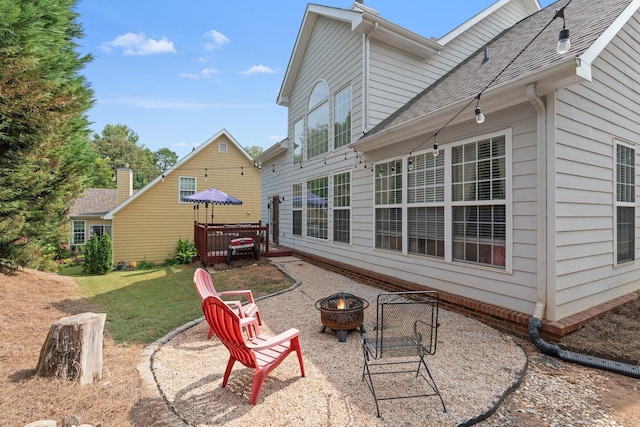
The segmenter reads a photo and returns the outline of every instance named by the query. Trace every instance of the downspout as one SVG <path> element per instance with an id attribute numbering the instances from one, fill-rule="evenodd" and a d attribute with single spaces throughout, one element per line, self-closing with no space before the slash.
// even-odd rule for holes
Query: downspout
<path id="1" fill-rule="evenodd" d="M 536 129 L 537 139 L 536 143 L 537 149 L 537 183 L 537 229 L 537 296 L 535 309 L 533 315 L 541 319 L 544 318 L 548 288 L 547 241 L 547 232 L 548 228 L 547 219 L 547 140 L 546 117 L 546 106 L 536 93 L 536 87 L 534 83 L 526 85 L 526 91 L 528 99 L 535 108 L 537 113 L 537 125 Z"/>
<path id="2" fill-rule="evenodd" d="M 537 253 L 538 261 L 537 300 L 533 315 L 529 322 L 528 329 L 529 338 L 539 351 L 544 354 L 556 357 L 567 362 L 580 364 L 588 367 L 601 369 L 640 379 L 640 366 L 633 365 L 565 350 L 555 344 L 547 343 L 540 337 L 539 333 L 544 315 L 546 303 L 548 276 L 547 271 L 547 217 L 546 213 L 547 201 L 547 151 L 546 108 L 544 103 L 537 95 L 535 91 L 535 84 L 529 84 L 525 89 L 529 100 L 536 109 L 537 113 L 537 149 L 538 163 L 537 172 L 539 177 L 537 195 L 538 215 L 541 219 L 538 223 L 538 246 Z"/>

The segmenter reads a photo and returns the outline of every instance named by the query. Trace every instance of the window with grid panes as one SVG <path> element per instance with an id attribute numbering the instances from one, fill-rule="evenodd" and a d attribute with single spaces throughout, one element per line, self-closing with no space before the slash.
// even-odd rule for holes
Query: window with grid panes
<path id="1" fill-rule="evenodd" d="M 408 253 L 444 258 L 445 252 L 445 239 L 444 202 L 445 176 L 444 172 L 445 162 L 444 153 L 436 157 L 430 152 L 408 157 L 407 162 L 407 200 L 408 206 L 407 215 Z"/>
<path id="2" fill-rule="evenodd" d="M 293 145 L 293 163 L 298 164 L 302 162 L 303 158 L 304 134 L 304 121 L 305 120 L 301 119 L 294 124 Z"/>
<path id="3" fill-rule="evenodd" d="M 616 249 L 616 259 L 618 264 L 634 260 L 635 254 L 635 150 L 629 146 L 618 144 L 616 146 L 616 238 L 617 242 Z"/>
<path id="4" fill-rule="evenodd" d="M 402 163 L 398 159 L 390 162 L 378 164 L 374 167 L 375 179 L 375 247 L 378 248 L 398 251 L 402 251 L 402 209 L 401 205 L 402 201 Z"/>
<path id="5" fill-rule="evenodd" d="M 307 181 L 307 236 L 322 239 L 328 239 L 328 177 Z"/>
<path id="6" fill-rule="evenodd" d="M 306 141 L 307 141 L 306 158 L 311 159 L 327 152 L 328 148 L 329 120 L 329 90 L 326 82 L 320 81 L 315 85 L 310 97 L 308 107 Z"/>
<path id="7" fill-rule="evenodd" d="M 344 173 L 333 175 L 333 241 L 345 243 L 350 243 L 350 179 L 351 175 L 348 171 Z"/>
<path id="8" fill-rule="evenodd" d="M 196 177 L 179 177 L 179 202 L 183 202 L 183 197 L 195 194 L 196 190 Z"/>
<path id="9" fill-rule="evenodd" d="M 348 144 L 351 142 L 351 86 L 349 85 L 337 93 L 334 97 L 334 148 L 338 148 Z"/>
<path id="10" fill-rule="evenodd" d="M 452 147 L 451 151 L 452 195 L 453 259 L 455 260 L 505 268 L 506 252 L 506 142 L 503 135 Z"/>
<path id="11" fill-rule="evenodd" d="M 72 244 L 84 244 L 86 241 L 86 225 L 85 221 L 79 220 L 73 220 L 73 235 Z"/>
<path id="12" fill-rule="evenodd" d="M 298 183 L 293 185 L 292 190 L 293 204 L 292 208 L 293 224 L 293 228 L 292 232 L 294 236 L 295 235 L 302 236 L 302 217 L 303 211 L 302 188 L 302 183 Z"/>

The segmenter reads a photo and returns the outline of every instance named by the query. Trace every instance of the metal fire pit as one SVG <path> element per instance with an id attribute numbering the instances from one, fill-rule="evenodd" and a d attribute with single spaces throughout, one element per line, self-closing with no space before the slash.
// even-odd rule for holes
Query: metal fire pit
<path id="1" fill-rule="evenodd" d="M 328 328 L 338 333 L 339 342 L 345 342 L 348 331 L 360 327 L 364 319 L 364 310 L 368 307 L 369 303 L 365 299 L 346 293 L 338 293 L 316 301 L 315 306 L 321 313 L 321 321 L 323 325 L 321 332 L 323 332 Z"/>

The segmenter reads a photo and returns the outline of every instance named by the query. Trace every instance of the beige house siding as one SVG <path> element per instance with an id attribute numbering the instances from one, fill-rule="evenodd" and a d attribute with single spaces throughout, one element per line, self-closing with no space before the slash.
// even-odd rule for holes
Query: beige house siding
<path id="1" fill-rule="evenodd" d="M 640 95 L 637 83 L 640 79 L 640 50 L 636 41 L 640 38 L 640 25 L 637 17 L 624 27 L 596 60 L 592 66 L 593 81 L 560 91 L 557 98 L 557 158 L 556 163 L 557 259 L 556 266 L 557 318 L 561 318 L 636 290 L 640 288 L 640 264 L 637 260 L 616 267 L 615 252 L 615 139 L 636 146 L 636 188 L 640 181 L 638 162 L 640 134 L 640 114 L 638 110 Z M 639 254 L 640 218 L 636 210 L 636 259 Z"/>
<path id="2" fill-rule="evenodd" d="M 361 78 L 362 64 L 362 35 L 351 31 L 349 24 L 320 16 L 317 20 L 305 54 L 299 73 L 292 91 L 290 105 L 288 110 L 289 124 L 289 135 L 293 134 L 294 123 L 306 114 L 310 95 L 313 88 L 322 79 L 328 84 L 330 95 L 330 123 L 333 118 L 333 101 L 331 97 L 350 83 L 352 87 L 352 130 L 361 129 L 362 82 Z M 330 148 L 333 144 L 333 129 L 329 128 L 329 135 Z M 290 149 L 289 158 L 289 164 L 293 161 L 293 153 Z M 306 152 L 303 157 L 306 161 Z"/>
<path id="3" fill-rule="evenodd" d="M 218 205 L 213 208 L 215 223 L 239 223 L 258 222 L 260 218 L 260 172 L 223 132 L 218 138 L 181 162 L 178 167 L 166 173 L 164 179 L 159 178 L 140 191 L 131 202 L 121 207 L 113 216 L 114 262 L 122 261 L 127 262 L 144 260 L 155 263 L 162 263 L 167 258 L 175 255 L 178 239 L 193 240 L 193 227 L 194 219 L 211 222 L 212 205 L 205 211 L 205 205 L 198 205 L 197 218 L 194 204 L 179 201 L 179 177 L 196 177 L 196 192 L 214 187 L 242 200 L 243 204 L 239 206 Z M 219 152 L 219 142 L 227 143 L 227 153 Z M 208 177 L 205 181 L 205 168 Z"/>
<path id="4" fill-rule="evenodd" d="M 505 29 L 511 26 L 528 15 L 526 9 L 520 1 L 511 1 L 461 33 L 450 39 L 445 36 L 443 50 L 426 58 L 409 55 L 389 45 L 373 39 L 370 44 L 370 75 L 368 83 L 370 89 L 369 102 L 370 117 L 368 125 L 372 127 L 400 108 L 416 95 L 445 74 L 452 68 L 488 42 Z"/>

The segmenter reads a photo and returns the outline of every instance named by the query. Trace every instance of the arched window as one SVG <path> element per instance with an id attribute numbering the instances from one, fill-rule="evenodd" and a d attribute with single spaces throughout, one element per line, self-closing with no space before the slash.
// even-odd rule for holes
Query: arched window
<path id="1" fill-rule="evenodd" d="M 314 87 L 309 98 L 307 124 L 307 160 L 328 152 L 329 108 L 329 88 L 325 81 L 320 81 Z"/>

